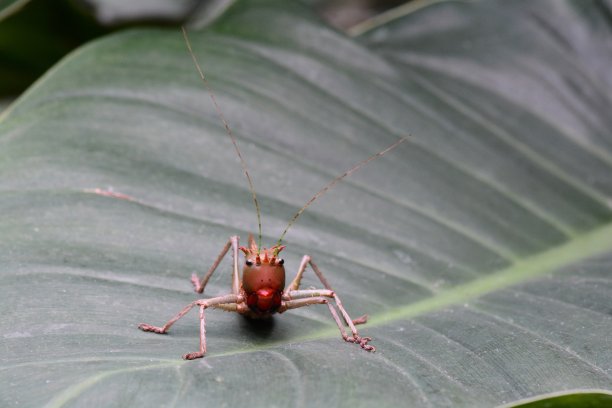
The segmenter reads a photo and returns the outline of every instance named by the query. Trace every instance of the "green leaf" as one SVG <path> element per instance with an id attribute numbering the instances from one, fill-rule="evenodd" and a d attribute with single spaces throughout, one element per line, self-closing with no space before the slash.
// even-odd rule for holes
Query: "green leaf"
<path id="1" fill-rule="evenodd" d="M 305 212 L 286 237 L 285 261 L 291 278 L 303 254 L 311 254 L 354 318 L 368 312 L 371 321 L 359 329 L 379 350 L 370 354 L 342 341 L 326 307 L 318 306 L 290 311 L 269 321 L 248 321 L 234 314 L 207 311 L 208 357 L 195 361 L 181 361 L 181 354 L 197 350 L 199 327 L 196 311 L 176 323 L 165 337 L 137 330 L 138 323 L 162 324 L 195 298 L 188 277 L 209 267 L 230 235 L 256 232 L 257 224 L 247 184 L 231 144 L 190 59 L 178 30 L 133 30 L 112 35 L 78 50 L 49 72 L 4 113 L 0 121 L 0 283 L 1 330 L 0 406 L 369 406 L 492 406 L 515 403 L 544 394 L 585 390 L 606 395 L 612 388 L 612 279 L 612 149 L 610 105 L 609 1 L 526 1 L 441 2 L 373 25 L 356 39 L 337 33 L 291 1 L 239 1 L 212 25 L 191 35 L 195 50 L 250 169 L 263 210 L 264 244 L 272 245 L 292 215 L 323 185 L 353 164 L 410 133 L 410 141 L 342 182 Z M 230 260 L 226 259 L 207 287 L 206 297 L 230 292 Z M 308 272 L 303 287 L 322 285 Z"/>
<path id="2" fill-rule="evenodd" d="M 574 407 L 593 408 L 604 408 L 612 405 L 612 394 L 608 393 L 591 392 L 586 390 L 581 392 L 565 393 L 540 396 L 521 401 L 516 404 L 507 405 L 506 407 L 527 408 L 570 408 Z"/>

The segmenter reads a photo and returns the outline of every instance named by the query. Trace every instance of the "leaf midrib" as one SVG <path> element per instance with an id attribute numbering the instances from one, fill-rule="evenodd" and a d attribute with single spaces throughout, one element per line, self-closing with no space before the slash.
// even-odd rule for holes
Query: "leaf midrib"
<path id="1" fill-rule="evenodd" d="M 409 318 L 455 304 L 465 302 L 501 289 L 520 284 L 544 275 L 558 271 L 565 267 L 612 250 L 612 223 L 608 223 L 596 229 L 574 236 L 571 240 L 542 252 L 517 261 L 513 265 L 488 275 L 454 287 L 429 298 L 382 313 L 373 316 L 370 320 L 372 325 L 382 325 L 396 320 Z"/>
<path id="2" fill-rule="evenodd" d="M 565 267 L 607 252 L 612 251 L 612 223 L 607 223 L 596 229 L 577 235 L 564 243 L 537 254 L 525 258 L 516 262 L 511 266 L 485 276 L 440 292 L 432 297 L 370 316 L 366 327 L 380 326 L 400 320 L 414 317 L 457 304 L 462 304 L 496 291 L 530 281 L 542 276 L 560 271 Z M 330 337 L 338 334 L 337 328 L 331 325 L 326 328 L 289 341 L 307 341 Z M 225 355 L 237 354 L 254 350 L 250 348 L 246 350 L 236 350 L 220 354 Z M 260 349 L 282 344 L 275 342 L 265 346 L 256 348 Z"/>

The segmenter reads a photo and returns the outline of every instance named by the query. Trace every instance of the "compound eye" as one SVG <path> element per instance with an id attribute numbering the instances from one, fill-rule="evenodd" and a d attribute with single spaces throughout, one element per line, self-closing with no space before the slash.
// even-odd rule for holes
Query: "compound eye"
<path id="1" fill-rule="evenodd" d="M 284 259 L 280 258 L 278 261 L 279 266 L 280 265 L 284 265 Z"/>
<path id="2" fill-rule="evenodd" d="M 253 264 L 253 262 L 249 260 L 245 260 L 247 261 L 245 262 L 247 266 L 252 266 Z"/>

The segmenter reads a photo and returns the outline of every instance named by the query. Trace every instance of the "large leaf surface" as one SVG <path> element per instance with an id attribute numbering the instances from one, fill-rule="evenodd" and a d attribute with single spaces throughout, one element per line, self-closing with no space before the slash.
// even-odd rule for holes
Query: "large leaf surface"
<path id="1" fill-rule="evenodd" d="M 0 404 L 8 406 L 372 406 L 494 406 L 552 392 L 575 389 L 612 390 L 611 324 L 612 266 L 612 141 L 610 133 L 609 21 L 605 2 L 551 1 L 441 3 L 378 26 L 355 40 L 329 29 L 286 1 L 239 2 L 205 31 L 192 33 L 192 40 L 252 172 L 263 209 L 265 241 L 272 244 L 292 214 L 324 184 L 347 167 L 410 132 L 410 142 L 346 180 L 305 213 L 287 235 L 286 263 L 293 271 L 304 253 L 312 255 L 355 317 L 367 311 L 372 321 L 361 329 L 379 349 L 374 355 L 342 342 L 325 307 L 295 310 L 261 325 L 215 310 L 207 314 L 209 354 L 203 361 L 183 362 L 179 356 L 198 347 L 198 326 L 195 312 L 177 323 L 167 337 L 137 331 L 139 321 L 160 324 L 195 298 L 187 278 L 194 271 L 204 272 L 230 235 L 255 232 L 256 220 L 246 183 L 231 145 L 196 74 L 178 31 L 132 30 L 95 42 L 71 55 L 37 83 L 3 117 L 0 124 L 1 218 L 0 254 L 2 361 L 0 368 Z M 230 279 L 228 259 L 206 289 L 208 297 L 228 292 Z M 94 193 L 95 189 L 124 194 L 133 199 Z M 310 275 L 304 286 L 320 286 Z"/>

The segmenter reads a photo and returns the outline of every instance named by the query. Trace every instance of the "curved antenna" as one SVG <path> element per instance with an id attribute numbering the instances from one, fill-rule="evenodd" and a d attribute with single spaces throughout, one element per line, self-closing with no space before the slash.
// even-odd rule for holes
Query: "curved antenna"
<path id="1" fill-rule="evenodd" d="M 210 86 L 193 50 L 184 25 L 181 29 L 189 52 L 196 67 L 200 77 L 208 92 L 218 116 L 222 121 L 226 131 L 232 142 L 235 150 L 240 160 L 243 171 L 247 179 L 254 204 L 257 212 L 258 228 L 258 248 L 261 248 L 262 231 L 261 214 L 259 203 L 256 194 L 253 183 L 247 168 L 246 163 L 242 156 L 237 144 L 236 139 L 218 104 Z"/>
<path id="2" fill-rule="evenodd" d="M 327 192 L 331 188 L 340 181 L 353 173 L 371 161 L 382 156 L 395 148 L 408 139 L 406 137 L 402 137 L 387 148 L 363 160 L 332 180 L 320 190 L 292 217 L 287 226 L 281 235 L 276 245 L 280 245 L 289 228 L 290 228 L 304 211 L 318 198 Z"/>

